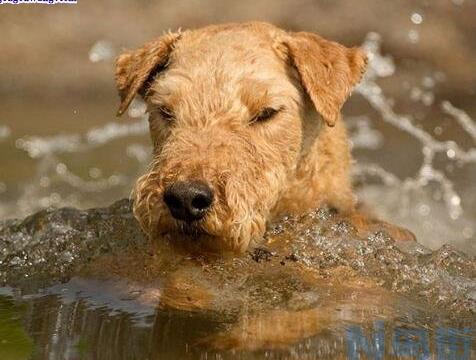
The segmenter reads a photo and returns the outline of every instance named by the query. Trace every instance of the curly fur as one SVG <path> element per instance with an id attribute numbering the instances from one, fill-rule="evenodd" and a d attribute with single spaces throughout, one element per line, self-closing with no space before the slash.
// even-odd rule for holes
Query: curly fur
<path id="1" fill-rule="evenodd" d="M 352 211 L 355 203 L 349 179 L 351 159 L 345 128 L 340 117 L 340 109 L 365 70 L 366 58 L 361 49 L 351 49 L 309 33 L 290 33 L 266 23 L 248 23 L 209 26 L 201 29 L 167 34 L 134 51 L 123 54 L 117 60 L 116 79 L 121 98 L 120 114 L 126 109 L 133 97 L 140 93 L 147 101 L 150 112 L 150 130 L 154 148 L 154 156 L 148 172 L 137 181 L 134 192 L 134 212 L 143 229 L 154 238 L 159 234 L 181 231 L 199 239 L 208 247 L 222 251 L 228 250 L 242 252 L 252 243 L 262 239 L 268 220 L 285 213 L 300 213 L 322 205 L 328 205 L 343 211 Z M 188 225 L 173 219 L 162 199 L 164 188 L 175 181 L 203 180 L 212 188 L 215 194 L 215 201 L 204 219 Z M 280 110 L 270 120 L 254 123 L 253 119 L 265 106 Z"/>

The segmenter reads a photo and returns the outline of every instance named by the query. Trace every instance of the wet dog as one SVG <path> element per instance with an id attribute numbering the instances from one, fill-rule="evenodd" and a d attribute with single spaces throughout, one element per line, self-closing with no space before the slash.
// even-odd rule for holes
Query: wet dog
<path id="1" fill-rule="evenodd" d="M 254 23 L 216 25 L 194 30 L 166 34 L 133 51 L 127 51 L 119 56 L 116 66 L 116 81 L 121 99 L 119 114 L 123 113 L 136 95 L 142 96 L 148 104 L 150 128 L 154 149 L 152 162 L 147 173 L 137 180 L 134 192 L 134 212 L 143 229 L 152 237 L 165 233 L 182 232 L 198 239 L 208 247 L 216 250 L 242 252 L 262 238 L 269 220 L 286 213 L 303 213 L 320 206 L 328 206 L 350 214 L 356 207 L 349 176 L 351 158 L 347 136 L 340 112 L 342 106 L 365 71 L 367 58 L 360 48 L 349 48 L 308 32 L 287 32 L 267 23 Z"/>

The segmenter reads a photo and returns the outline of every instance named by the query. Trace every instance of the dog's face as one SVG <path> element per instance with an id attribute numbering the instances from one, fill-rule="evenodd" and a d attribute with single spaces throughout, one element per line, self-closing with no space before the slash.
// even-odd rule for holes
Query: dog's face
<path id="1" fill-rule="evenodd" d="M 362 69 L 353 69 L 354 63 L 363 67 L 364 58 L 361 53 L 307 34 L 288 34 L 270 25 L 254 24 L 216 26 L 194 31 L 166 35 L 134 52 L 121 55 L 118 60 L 116 78 L 123 101 L 120 112 L 124 111 L 136 93 L 141 94 L 148 102 L 150 130 L 155 151 L 149 171 L 138 180 L 135 189 L 134 212 L 144 230 L 152 236 L 162 233 L 182 232 L 217 250 L 244 251 L 252 240 L 262 238 L 270 213 L 290 184 L 299 161 L 303 137 L 304 108 L 307 93 L 326 122 L 332 126 L 351 87 L 360 77 Z M 329 74 L 328 64 L 314 64 L 310 52 L 320 51 L 320 56 L 330 56 L 329 65 L 348 71 L 336 82 Z M 313 80 L 315 75 L 326 76 L 320 80 Z M 329 95 L 326 87 L 335 87 Z"/>

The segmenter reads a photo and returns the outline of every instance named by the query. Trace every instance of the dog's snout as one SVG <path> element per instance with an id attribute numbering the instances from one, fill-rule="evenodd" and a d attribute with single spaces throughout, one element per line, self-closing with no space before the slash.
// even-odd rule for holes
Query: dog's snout
<path id="1" fill-rule="evenodd" d="M 209 209 L 213 201 L 213 193 L 210 187 L 205 183 L 201 181 L 181 182 L 177 182 L 167 187 L 164 193 L 164 200 L 174 218 L 188 222 L 199 220 L 205 216 L 207 209 Z"/>

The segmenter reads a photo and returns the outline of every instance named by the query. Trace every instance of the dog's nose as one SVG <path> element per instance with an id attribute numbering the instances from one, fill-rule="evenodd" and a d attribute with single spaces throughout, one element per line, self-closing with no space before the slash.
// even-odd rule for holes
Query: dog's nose
<path id="1" fill-rule="evenodd" d="M 213 193 L 210 187 L 206 183 L 199 181 L 181 182 L 176 182 L 166 188 L 163 198 L 171 213 L 174 218 L 188 222 L 196 221 L 204 217 L 207 209 L 209 209 L 213 201 Z"/>

